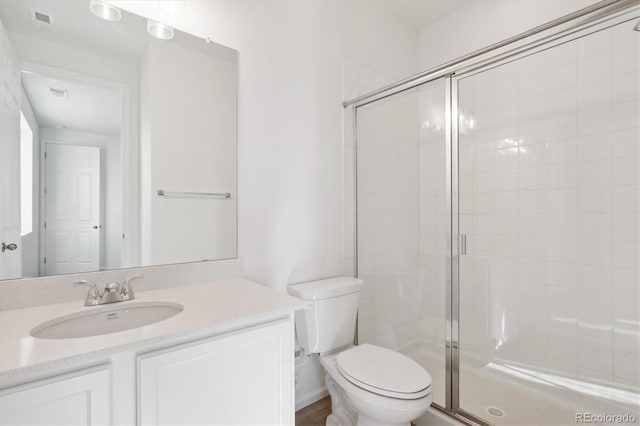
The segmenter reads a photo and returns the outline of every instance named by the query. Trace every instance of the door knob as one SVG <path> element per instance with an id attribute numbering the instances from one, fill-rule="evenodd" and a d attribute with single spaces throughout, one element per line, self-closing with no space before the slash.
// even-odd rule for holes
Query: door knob
<path id="1" fill-rule="evenodd" d="M 13 243 L 7 244 L 4 242 L 2 242 L 1 251 L 1 252 L 5 252 L 6 250 L 13 251 L 17 249 L 17 244 Z"/>
<path id="2" fill-rule="evenodd" d="M 93 226 L 93 229 L 97 229 L 102 228 L 102 225 L 97 225 L 99 226 Z"/>

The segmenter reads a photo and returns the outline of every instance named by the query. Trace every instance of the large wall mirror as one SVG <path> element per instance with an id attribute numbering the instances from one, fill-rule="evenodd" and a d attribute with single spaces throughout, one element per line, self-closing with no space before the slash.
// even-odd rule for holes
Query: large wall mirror
<path id="1" fill-rule="evenodd" d="M 237 90 L 237 51 L 185 33 L 94 0 L 1 0 L 0 5 L 0 243 L 0 279 L 43 276 L 165 264 L 234 258 L 237 252 L 236 174 Z"/>

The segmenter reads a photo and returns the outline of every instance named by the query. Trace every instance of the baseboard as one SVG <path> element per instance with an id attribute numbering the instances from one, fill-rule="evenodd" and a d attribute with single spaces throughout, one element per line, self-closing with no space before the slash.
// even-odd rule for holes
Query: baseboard
<path id="1" fill-rule="evenodd" d="M 322 388 L 318 388 L 311 392 L 301 397 L 300 399 L 296 398 L 295 406 L 295 410 L 298 411 L 320 400 L 329 395 L 327 388 L 324 386 L 320 387 Z"/>

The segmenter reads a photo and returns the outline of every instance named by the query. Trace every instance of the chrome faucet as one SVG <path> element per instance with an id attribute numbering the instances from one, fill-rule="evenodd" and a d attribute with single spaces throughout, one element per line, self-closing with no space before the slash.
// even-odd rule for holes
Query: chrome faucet
<path id="1" fill-rule="evenodd" d="M 122 287 L 118 282 L 114 282 L 107 284 L 102 292 L 99 291 L 95 282 L 83 279 L 75 281 L 74 284 L 90 285 L 90 289 L 85 300 L 85 306 L 93 306 L 124 301 L 133 300 L 135 297 L 131 284 L 132 280 L 143 278 L 143 274 L 136 274 L 124 280 Z"/>

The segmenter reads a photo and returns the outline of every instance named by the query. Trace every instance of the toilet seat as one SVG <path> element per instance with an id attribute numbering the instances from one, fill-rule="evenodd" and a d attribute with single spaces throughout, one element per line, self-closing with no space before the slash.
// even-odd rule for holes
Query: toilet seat
<path id="1" fill-rule="evenodd" d="M 369 344 L 363 344 L 337 354 L 336 361 L 336 367 L 339 373 L 352 384 L 375 394 L 398 399 L 420 399 L 430 394 L 431 377 L 427 371 L 412 359 L 392 350 Z"/>
<path id="2" fill-rule="evenodd" d="M 344 375 L 338 371 L 336 359 L 340 352 L 321 354 L 320 361 L 325 370 L 327 385 L 332 396 L 332 403 L 337 403 L 332 408 L 332 412 L 350 407 L 355 410 L 355 414 L 359 420 L 362 415 L 368 420 L 370 424 L 389 424 L 409 426 L 410 422 L 425 413 L 432 401 L 431 391 L 425 396 L 414 399 L 406 399 L 381 395 L 377 392 L 370 391 L 352 382 Z M 340 392 L 344 392 L 344 396 L 340 397 Z"/>

